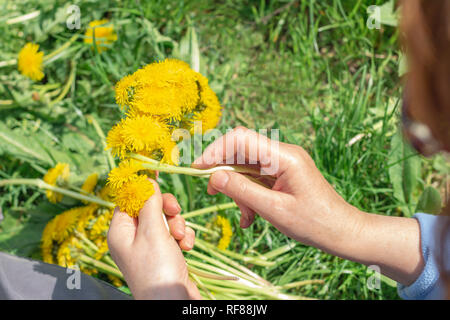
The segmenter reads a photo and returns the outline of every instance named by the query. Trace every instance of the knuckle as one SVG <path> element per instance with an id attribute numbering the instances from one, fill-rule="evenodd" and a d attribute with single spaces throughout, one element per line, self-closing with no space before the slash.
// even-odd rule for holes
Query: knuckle
<path id="1" fill-rule="evenodd" d="M 248 130 L 246 127 L 242 126 L 238 126 L 234 128 L 233 131 L 236 132 L 242 131 L 245 132 Z"/>
<path id="2" fill-rule="evenodd" d="M 237 195 L 242 196 L 244 196 L 247 189 L 248 183 L 244 177 L 239 177 L 238 176 L 235 190 L 237 193 Z"/>
<path id="3" fill-rule="evenodd" d="M 289 145 L 288 147 L 288 151 L 291 156 L 289 159 L 294 165 L 301 165 L 310 161 L 311 161 L 311 157 L 309 155 L 301 146 L 295 145 Z"/>

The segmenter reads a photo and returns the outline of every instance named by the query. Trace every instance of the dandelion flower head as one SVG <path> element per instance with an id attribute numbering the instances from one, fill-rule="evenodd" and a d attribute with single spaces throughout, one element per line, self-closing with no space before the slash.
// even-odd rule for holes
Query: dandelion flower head
<path id="1" fill-rule="evenodd" d="M 43 64 L 43 52 L 38 52 L 39 48 L 39 45 L 31 43 L 27 43 L 20 51 L 18 57 L 18 68 L 21 73 L 26 76 L 32 79 L 37 81 L 41 80 L 44 76 L 42 62 Z"/>
<path id="2" fill-rule="evenodd" d="M 87 30 L 85 34 L 84 42 L 89 44 L 93 44 L 95 37 L 95 44 L 99 53 L 100 53 L 108 49 L 108 45 L 112 43 L 117 40 L 117 36 L 112 25 L 108 25 L 109 21 L 108 19 L 103 19 L 101 20 L 95 20 L 90 22 Z"/>
<path id="3" fill-rule="evenodd" d="M 70 174 L 69 164 L 64 163 L 59 163 L 53 168 L 49 169 L 47 173 L 44 176 L 43 181 L 52 186 L 64 186 L 67 184 Z M 63 195 L 61 194 L 51 190 L 47 190 L 46 195 L 50 202 L 55 203 L 62 201 Z"/>

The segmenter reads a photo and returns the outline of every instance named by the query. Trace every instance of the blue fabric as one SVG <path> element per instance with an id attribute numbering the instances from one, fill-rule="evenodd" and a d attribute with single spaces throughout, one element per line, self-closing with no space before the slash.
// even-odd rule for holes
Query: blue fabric
<path id="1" fill-rule="evenodd" d="M 443 223 L 442 219 L 446 219 L 446 218 L 428 214 L 418 213 L 413 216 L 418 220 L 420 226 L 421 240 L 421 247 L 425 265 L 424 269 L 418 278 L 411 285 L 407 286 L 398 283 L 398 292 L 401 298 L 409 300 L 418 299 L 445 299 L 445 286 L 440 276 L 437 258 L 439 244 L 438 246 L 439 237 L 435 236 L 440 232 L 440 227 Z M 445 257 L 446 269 L 450 264 L 450 255 L 446 252 Z"/>

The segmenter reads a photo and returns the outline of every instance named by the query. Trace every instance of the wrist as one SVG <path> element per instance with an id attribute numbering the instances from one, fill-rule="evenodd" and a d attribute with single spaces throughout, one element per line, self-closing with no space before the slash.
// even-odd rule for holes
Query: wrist
<path id="1" fill-rule="evenodd" d="M 321 232 L 322 236 L 318 241 L 319 248 L 324 251 L 333 255 L 335 255 L 345 259 L 354 260 L 356 252 L 355 251 L 355 246 L 365 240 L 364 231 L 368 224 L 370 217 L 368 213 L 364 212 L 349 204 L 345 203 L 340 209 L 334 209 L 332 213 L 329 214 L 330 217 L 327 222 L 326 230 L 325 232 Z"/>

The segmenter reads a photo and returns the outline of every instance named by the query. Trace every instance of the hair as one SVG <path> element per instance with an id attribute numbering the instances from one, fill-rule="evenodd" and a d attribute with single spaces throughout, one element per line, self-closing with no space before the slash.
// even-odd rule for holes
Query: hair
<path id="1" fill-rule="evenodd" d="M 407 74 L 409 111 L 413 117 L 428 126 L 436 140 L 449 151 L 450 145 L 450 9 L 450 0 L 401 0 L 401 40 L 407 55 L 409 69 Z M 449 198 L 445 199 L 446 204 L 441 214 L 449 217 L 441 227 L 440 232 L 437 232 L 439 247 L 438 257 L 440 268 L 441 277 L 447 285 L 447 298 L 450 298 L 450 271 L 446 269 L 445 256 L 450 250 L 446 248 L 450 234 L 450 205 Z"/>

